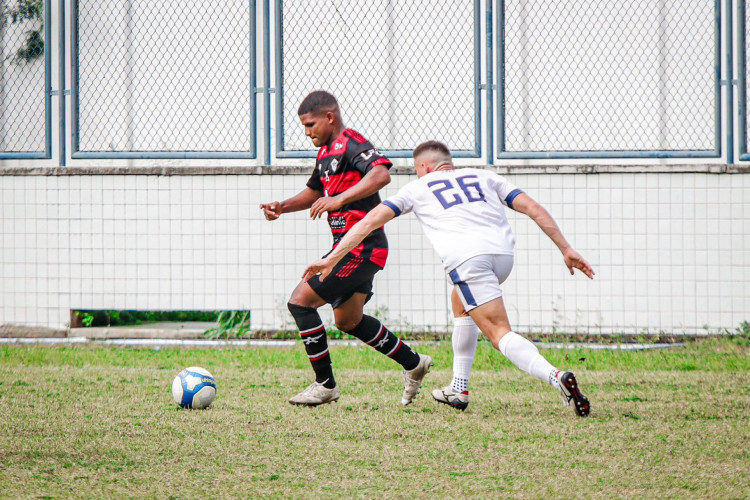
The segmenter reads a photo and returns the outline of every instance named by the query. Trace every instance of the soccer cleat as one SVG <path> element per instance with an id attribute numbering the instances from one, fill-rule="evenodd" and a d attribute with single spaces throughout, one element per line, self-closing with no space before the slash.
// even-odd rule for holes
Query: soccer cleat
<path id="1" fill-rule="evenodd" d="M 565 372 L 559 371 L 556 376 L 559 384 L 564 404 L 567 406 L 572 406 L 578 416 L 584 417 L 589 415 L 590 411 L 590 402 L 580 390 L 573 372 Z"/>
<path id="2" fill-rule="evenodd" d="M 459 410 L 464 411 L 468 407 L 469 401 L 469 394 L 467 390 L 459 393 L 455 392 L 450 385 L 440 389 L 436 389 L 432 391 L 432 396 L 437 402 L 449 405 Z"/>
<path id="3" fill-rule="evenodd" d="M 290 404 L 304 406 L 316 406 L 327 403 L 333 402 L 338 400 L 340 396 L 340 392 L 337 385 L 330 389 L 325 387 L 323 384 L 316 381 L 299 394 L 288 400 Z"/>
<path id="4" fill-rule="evenodd" d="M 404 370 L 403 374 L 405 383 L 401 403 L 405 406 L 411 404 L 414 398 L 419 392 L 423 379 L 433 365 L 433 361 L 430 356 L 419 354 L 420 362 L 413 370 Z"/>

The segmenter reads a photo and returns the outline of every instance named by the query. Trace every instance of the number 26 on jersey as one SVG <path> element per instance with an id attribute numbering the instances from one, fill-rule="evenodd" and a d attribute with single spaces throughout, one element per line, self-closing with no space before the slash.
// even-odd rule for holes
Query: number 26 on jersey
<path id="1" fill-rule="evenodd" d="M 455 179 L 458 187 L 455 186 L 452 181 L 448 179 L 432 181 L 427 184 L 443 207 L 447 209 L 453 206 L 467 202 L 486 201 L 478 180 L 472 181 L 469 179 L 477 179 L 477 175 L 465 175 Z"/>

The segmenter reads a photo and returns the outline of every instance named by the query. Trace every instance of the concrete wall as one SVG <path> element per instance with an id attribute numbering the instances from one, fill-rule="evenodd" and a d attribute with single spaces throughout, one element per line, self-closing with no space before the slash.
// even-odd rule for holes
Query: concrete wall
<path id="1" fill-rule="evenodd" d="M 331 246 L 326 222 L 309 220 L 304 213 L 286 215 L 271 224 L 262 218 L 257 204 L 293 195 L 303 186 L 307 175 L 152 175 L 0 176 L 0 323 L 62 327 L 68 322 L 70 309 L 252 309 L 252 328 L 285 328 L 293 326 L 284 304 L 305 266 Z M 697 332 L 733 328 L 750 316 L 750 174 L 697 173 L 614 173 L 578 174 L 514 173 L 506 176 L 550 209 L 571 242 L 592 262 L 598 274 L 594 281 L 568 275 L 558 251 L 530 221 L 516 213 L 509 215 L 518 240 L 515 270 L 504 288 L 511 321 L 522 331 L 537 330 L 628 332 Z M 446 330 L 451 320 L 447 304 L 448 285 L 438 260 L 413 216 L 404 216 L 387 225 L 392 250 L 386 270 L 378 274 L 370 311 L 379 310 L 393 327 Z M 401 174 L 383 192 L 387 196 L 414 177 Z M 329 308 L 323 316 L 331 324 Z"/>

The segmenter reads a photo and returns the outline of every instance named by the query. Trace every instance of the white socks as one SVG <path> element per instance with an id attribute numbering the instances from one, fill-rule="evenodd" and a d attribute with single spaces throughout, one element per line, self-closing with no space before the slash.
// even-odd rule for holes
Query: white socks
<path id="1" fill-rule="evenodd" d="M 454 320 L 454 328 L 452 336 L 453 358 L 453 379 L 451 384 L 451 388 L 458 393 L 468 390 L 468 384 L 470 373 L 472 367 L 476 352 L 479 330 L 474 321 L 471 317 L 456 317 Z"/>
<path id="2" fill-rule="evenodd" d="M 505 334 L 498 342 L 498 348 L 502 354 L 521 370 L 535 377 L 548 383 L 559 390 L 559 383 L 556 377 L 558 370 L 549 363 L 539 352 L 536 346 L 531 342 L 512 331 Z"/>

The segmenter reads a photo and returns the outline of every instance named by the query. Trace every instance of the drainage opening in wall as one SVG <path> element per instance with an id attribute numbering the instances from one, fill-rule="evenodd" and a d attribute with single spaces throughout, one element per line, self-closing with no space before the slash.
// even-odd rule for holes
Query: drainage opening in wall
<path id="1" fill-rule="evenodd" d="M 251 311 L 247 310 L 229 310 L 209 311 L 187 310 L 171 311 L 155 310 L 106 310 L 72 309 L 70 312 L 71 328 L 122 327 L 148 326 L 153 325 L 155 329 L 171 324 L 179 324 L 188 323 L 205 326 L 204 337 L 211 338 L 241 338 L 250 332 Z"/>

